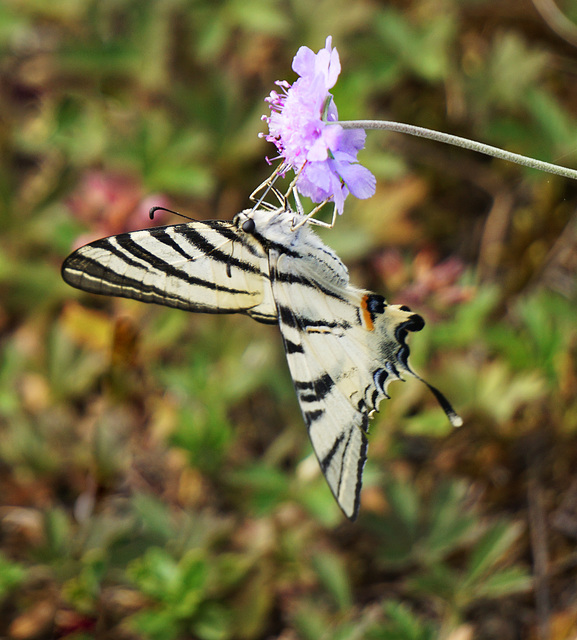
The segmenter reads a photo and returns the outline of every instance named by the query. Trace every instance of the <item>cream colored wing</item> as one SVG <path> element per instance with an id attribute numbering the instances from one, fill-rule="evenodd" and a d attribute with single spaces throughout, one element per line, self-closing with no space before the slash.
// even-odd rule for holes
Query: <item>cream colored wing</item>
<path id="1" fill-rule="evenodd" d="M 62 276 L 67 283 L 77 288 L 97 294 L 119 296 L 195 312 L 222 313 L 244 312 L 260 322 L 276 323 L 276 312 L 270 284 L 267 253 L 256 239 L 231 223 L 222 221 L 207 221 L 167 226 L 132 232 L 98 240 L 78 249 L 65 260 L 62 269 Z"/>
<path id="2" fill-rule="evenodd" d="M 289 367 L 310 438 L 321 468 L 336 499 L 344 513 L 352 520 L 356 519 L 359 507 L 363 468 L 366 460 L 368 443 L 367 434 L 370 415 L 387 395 L 387 388 L 390 382 L 408 374 L 415 376 L 408 364 L 409 349 L 405 341 L 408 332 L 420 330 L 424 325 L 422 318 L 403 307 L 388 305 L 382 296 L 350 287 L 335 288 L 323 276 L 322 268 L 312 268 L 310 263 L 287 255 L 271 256 L 271 280 Z M 449 404 L 437 390 L 433 389 L 451 419 L 455 415 Z"/>

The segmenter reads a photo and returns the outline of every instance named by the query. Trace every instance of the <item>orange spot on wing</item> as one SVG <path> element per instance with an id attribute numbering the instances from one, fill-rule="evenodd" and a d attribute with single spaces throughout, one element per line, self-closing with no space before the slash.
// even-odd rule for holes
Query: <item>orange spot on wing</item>
<path id="1" fill-rule="evenodd" d="M 367 302 L 370 295 L 366 295 L 361 299 L 361 303 L 360 307 L 362 312 L 362 316 L 367 330 L 372 331 L 374 330 L 374 325 L 373 321 L 372 316 L 367 306 Z"/>

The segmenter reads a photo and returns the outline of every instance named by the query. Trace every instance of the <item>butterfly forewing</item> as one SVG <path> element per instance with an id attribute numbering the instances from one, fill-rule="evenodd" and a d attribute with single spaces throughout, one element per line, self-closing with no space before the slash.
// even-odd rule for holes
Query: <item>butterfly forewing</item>
<path id="1" fill-rule="evenodd" d="M 228 222 L 212 221 L 206 223 L 198 222 L 161 227 L 118 235 L 96 241 L 79 249 L 65 260 L 62 270 L 64 280 L 73 286 L 94 293 L 124 297 L 197 312 L 221 313 L 243 312 L 263 322 L 276 322 L 276 310 L 270 286 L 267 255 L 260 244 Z"/>

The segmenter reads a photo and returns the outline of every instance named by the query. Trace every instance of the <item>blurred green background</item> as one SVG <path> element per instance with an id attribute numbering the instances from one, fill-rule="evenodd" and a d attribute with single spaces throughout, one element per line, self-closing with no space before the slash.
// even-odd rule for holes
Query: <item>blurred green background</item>
<path id="1" fill-rule="evenodd" d="M 295 80 L 289 65 L 299 45 L 320 49 L 330 33 L 344 67 L 334 92 L 341 118 L 388 118 L 446 131 L 577 168 L 577 7 L 574 2 L 459 0 L 216 0 L 3 0 L 0 10 L 0 637 L 23 639 L 70 638 L 245 640 L 266 639 L 499 640 L 569 640 L 577 634 L 577 183 L 467 152 L 399 135 L 370 132 L 360 159 L 378 178 L 377 194 L 368 201 L 347 201 L 346 212 L 323 237 L 350 266 L 352 280 L 424 315 L 428 327 L 410 338 L 414 368 L 446 393 L 466 422 L 454 431 L 423 386 L 414 381 L 395 385 L 372 424 L 360 518 L 352 525 L 340 513 L 311 453 L 276 329 L 241 317 L 202 316 L 83 294 L 64 285 L 59 272 L 62 259 L 83 241 L 146 226 L 149 205 L 163 204 L 198 219 L 229 218 L 248 205 L 248 194 L 271 172 L 263 157 L 276 151 L 257 136 L 274 79 Z"/>

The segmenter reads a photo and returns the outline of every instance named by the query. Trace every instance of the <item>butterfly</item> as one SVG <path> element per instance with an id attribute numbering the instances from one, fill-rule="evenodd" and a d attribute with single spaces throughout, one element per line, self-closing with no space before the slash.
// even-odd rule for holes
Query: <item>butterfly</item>
<path id="1" fill-rule="evenodd" d="M 346 265 L 286 203 L 279 207 L 260 207 L 242 211 L 231 221 L 195 221 L 121 234 L 98 240 L 76 250 L 63 263 L 62 276 L 68 284 L 88 292 L 129 298 L 194 312 L 215 313 L 243 313 L 260 322 L 279 325 L 292 380 L 312 445 L 325 478 L 343 513 L 354 521 L 359 510 L 363 470 L 367 456 L 369 420 L 387 394 L 388 384 L 408 374 L 421 380 L 430 388 L 453 425 L 458 426 L 463 422 L 443 395 L 410 369 L 407 333 L 422 330 L 425 321 L 405 306 L 389 305 L 383 296 L 351 286 Z"/>

